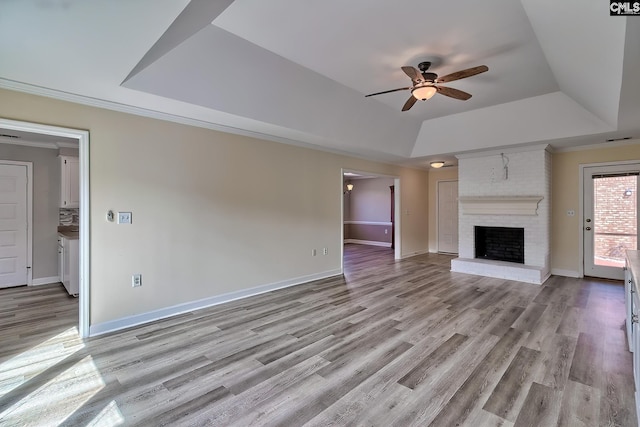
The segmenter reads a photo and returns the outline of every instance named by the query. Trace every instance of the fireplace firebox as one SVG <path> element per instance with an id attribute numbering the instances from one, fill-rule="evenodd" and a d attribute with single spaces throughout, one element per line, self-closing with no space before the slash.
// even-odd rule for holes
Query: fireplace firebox
<path id="1" fill-rule="evenodd" d="M 496 260 L 524 264 L 524 228 L 502 227 L 494 227 L 474 226 L 475 242 L 475 257 L 481 259 Z"/>

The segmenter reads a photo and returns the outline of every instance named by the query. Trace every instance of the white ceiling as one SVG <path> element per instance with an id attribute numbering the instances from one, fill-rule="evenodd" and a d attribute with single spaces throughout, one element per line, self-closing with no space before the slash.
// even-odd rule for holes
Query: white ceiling
<path id="1" fill-rule="evenodd" d="M 7 144 L 22 145 L 53 149 L 57 149 L 62 147 L 71 148 L 79 148 L 79 143 L 77 139 L 30 132 L 21 131 L 10 129 L 4 129 L 0 128 L 0 144 Z"/>
<path id="2" fill-rule="evenodd" d="M 233 0 L 93 0 L 0 1 L 0 86 L 90 103 L 108 102 L 111 109 L 126 105 L 190 120 L 201 125 L 381 160 L 423 165 L 434 159 L 454 160 L 453 154 L 501 147 L 546 142 L 557 147 L 601 143 L 606 139 L 640 134 L 640 18 L 610 17 L 606 4 L 596 0 L 446 1 L 326 0 L 321 2 Z M 483 64 L 489 66 L 489 72 L 446 84 L 473 94 L 467 102 L 440 96 L 416 104 L 408 113 L 399 111 L 411 93 L 405 91 L 365 98 L 366 94 L 410 85 L 410 81 L 400 68 L 427 60 L 433 62 L 432 71 L 441 75 Z"/>

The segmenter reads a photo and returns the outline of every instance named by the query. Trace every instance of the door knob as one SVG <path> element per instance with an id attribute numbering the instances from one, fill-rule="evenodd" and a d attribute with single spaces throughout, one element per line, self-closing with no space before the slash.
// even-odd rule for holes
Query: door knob
<path id="1" fill-rule="evenodd" d="M 591 227 L 586 227 L 585 229 L 588 231 L 592 230 L 591 229 Z"/>

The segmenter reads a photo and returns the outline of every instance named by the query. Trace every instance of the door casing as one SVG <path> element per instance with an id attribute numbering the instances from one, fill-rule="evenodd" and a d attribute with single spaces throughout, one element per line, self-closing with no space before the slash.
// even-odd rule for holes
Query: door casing
<path id="1" fill-rule="evenodd" d="M 48 135 L 69 138 L 77 139 L 79 146 L 80 172 L 80 210 L 79 219 L 80 223 L 79 230 L 79 275 L 80 285 L 78 334 L 83 338 L 88 337 L 90 333 L 90 232 L 89 163 L 89 132 L 85 130 L 74 129 L 13 120 L 0 118 L 0 128 Z"/>
<path id="2" fill-rule="evenodd" d="M 587 168 L 611 168 L 620 167 L 620 170 L 640 169 L 640 162 L 636 160 L 630 160 L 628 161 L 604 162 L 599 163 L 581 164 L 579 166 L 579 225 L 578 223 L 579 231 L 579 246 L 578 251 L 580 260 L 578 274 L 579 277 L 584 277 L 585 273 L 585 250 L 584 229 L 586 217 L 585 208 L 585 176 Z"/>

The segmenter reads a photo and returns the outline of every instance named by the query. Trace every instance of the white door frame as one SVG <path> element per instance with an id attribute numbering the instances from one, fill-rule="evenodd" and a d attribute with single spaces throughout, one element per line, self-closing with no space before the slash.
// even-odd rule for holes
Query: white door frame
<path id="1" fill-rule="evenodd" d="M 439 224 L 440 220 L 439 215 L 439 195 L 440 190 L 439 185 L 442 182 L 458 182 L 458 179 L 440 179 L 436 181 L 436 252 L 440 252 L 439 243 Z M 458 221 L 459 219 L 459 212 L 458 214 Z M 458 245 L 458 252 L 459 250 L 459 243 Z"/>
<path id="2" fill-rule="evenodd" d="M 584 277 L 584 232 L 583 228 L 585 223 L 584 200 L 585 183 L 584 182 L 584 172 L 585 168 L 596 167 L 602 167 L 631 165 L 640 163 L 638 160 L 624 160 L 626 161 L 604 162 L 584 164 L 579 164 L 579 220 L 578 227 L 579 244 L 578 253 L 579 257 L 578 274 L 579 279 Z"/>
<path id="3" fill-rule="evenodd" d="M 32 162 L 15 161 L 0 159 L 0 165 L 6 165 L 25 166 L 27 174 L 27 204 L 26 208 L 27 212 L 27 261 L 26 259 L 27 267 L 27 286 L 31 286 L 33 283 L 33 274 L 32 261 L 33 251 L 32 247 L 33 243 L 33 238 L 32 234 L 33 226 L 33 166 Z"/>
<path id="4" fill-rule="evenodd" d="M 401 223 L 400 184 L 400 178 L 396 176 L 358 170 L 342 168 L 340 174 L 340 195 L 341 199 L 340 208 L 340 216 L 341 220 L 340 229 L 340 253 L 341 265 L 340 269 L 343 274 L 344 272 L 344 173 L 353 173 L 361 175 L 372 176 L 380 178 L 389 178 L 394 179 L 394 210 L 395 214 L 394 223 L 394 259 L 398 260 L 402 259 L 401 244 Z"/>
<path id="5" fill-rule="evenodd" d="M 89 173 L 89 131 L 12 120 L 0 118 L 0 128 L 36 133 L 54 136 L 77 139 L 79 143 L 80 180 L 79 233 L 79 290 L 79 319 L 78 330 L 81 338 L 89 337 L 90 315 L 90 234 Z"/>

